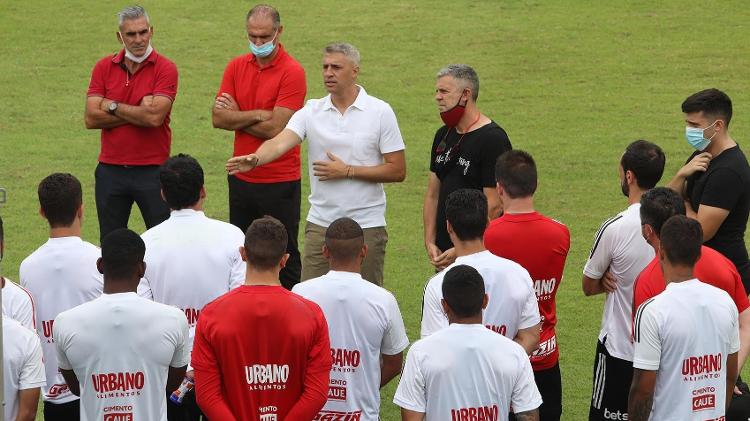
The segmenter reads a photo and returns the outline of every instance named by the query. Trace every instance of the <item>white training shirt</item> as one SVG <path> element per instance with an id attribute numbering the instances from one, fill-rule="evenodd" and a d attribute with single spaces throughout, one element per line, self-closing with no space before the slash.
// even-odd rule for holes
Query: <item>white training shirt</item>
<path id="1" fill-rule="evenodd" d="M 610 356 L 632 362 L 633 354 L 633 345 L 631 341 L 632 325 L 633 286 L 636 278 L 654 256 L 653 248 L 646 242 L 641 233 L 640 203 L 631 205 L 625 210 L 602 224 L 597 233 L 587 262 L 582 273 L 592 279 L 601 279 L 608 269 L 617 281 L 617 289 L 606 296 L 601 327 L 598 339 L 603 342 Z"/>
<path id="2" fill-rule="evenodd" d="M 234 288 L 243 284 L 245 280 L 246 263 L 242 260 L 239 249 L 244 243 L 245 236 L 240 229 L 233 225 L 206 217 L 204 212 L 190 209 L 172 210 L 169 219 L 150 229 L 141 235 L 146 247 L 145 259 L 146 271 L 139 287 L 139 295 L 157 302 L 177 307 L 185 313 L 190 327 L 190 345 L 194 334 L 194 329 L 200 312 L 205 305 Z"/>
<path id="3" fill-rule="evenodd" d="M 41 345 L 38 337 L 34 331 L 23 326 L 15 320 L 3 315 L 2 319 L 3 363 L 4 400 L 5 404 L 4 417 L 5 421 L 15 421 L 19 410 L 18 393 L 23 390 L 41 387 L 45 385 L 45 376 Z"/>
<path id="4" fill-rule="evenodd" d="M 69 237 L 51 238 L 22 262 L 20 268 L 20 283 L 31 292 L 36 304 L 37 331 L 41 339 L 44 356 L 46 376 L 46 385 L 42 391 L 43 399 L 54 404 L 60 404 L 78 400 L 77 396 L 73 395 L 59 372 L 53 337 L 53 323 L 59 313 L 101 296 L 103 285 L 102 276 L 95 265 L 101 254 L 100 249 L 76 236 Z"/>
<path id="5" fill-rule="evenodd" d="M 116 413 L 123 420 L 166 420 L 166 385 L 169 367 L 184 367 L 189 362 L 188 327 L 185 315 L 179 309 L 145 299 L 132 292 L 115 294 L 104 294 L 92 301 L 60 314 L 54 323 L 57 357 L 61 369 L 73 370 L 80 383 L 81 399 L 81 421 L 98 421 Z"/>
<path id="6" fill-rule="evenodd" d="M 480 273 L 484 281 L 486 293 L 489 297 L 489 302 L 483 313 L 483 321 L 486 327 L 511 339 L 515 338 L 518 330 L 529 328 L 541 322 L 532 279 L 527 271 L 520 265 L 508 259 L 496 256 L 487 250 L 473 254 L 458 257 L 453 264 L 437 274 L 427 283 L 424 293 L 421 329 L 421 338 L 426 337 L 448 326 L 448 321 L 441 304 L 443 278 L 448 271 L 457 265 L 469 265 Z"/>
<path id="7" fill-rule="evenodd" d="M 368 95 L 362 86 L 358 86 L 359 92 L 355 101 L 342 115 L 332 103 L 330 95 L 320 99 L 309 99 L 305 106 L 292 116 L 286 127 L 298 135 L 300 139 L 309 139 L 308 168 L 311 190 L 309 198 L 310 206 L 307 221 L 326 228 L 335 220 L 341 217 L 351 217 L 363 228 L 380 227 L 385 226 L 386 197 L 382 184 L 353 179 L 321 181 L 313 173 L 313 161 L 330 161 L 326 154 L 330 152 L 348 165 L 361 166 L 376 166 L 383 163 L 383 155 L 405 149 L 403 141 L 394 112 L 386 102 Z"/>
<path id="8" fill-rule="evenodd" d="M 664 292 L 641 305 L 637 311 L 635 323 L 635 352 L 632 367 L 644 370 L 657 371 L 657 376 L 650 420 L 667 421 L 696 421 L 724 419 L 726 392 L 726 364 L 727 356 L 739 350 L 738 310 L 727 292 L 695 279 L 687 281 L 668 284 Z"/>
<path id="9" fill-rule="evenodd" d="M 409 351 L 404 369 L 393 401 L 397 405 L 408 410 L 426 413 L 426 421 L 461 420 L 506 420 L 512 407 L 515 414 L 538 408 L 543 401 L 536 386 L 530 362 L 525 350 L 518 344 L 504 336 L 495 334 L 481 325 L 450 324 L 450 326 L 414 343 Z"/>
<path id="10" fill-rule="evenodd" d="M 409 343 L 404 324 L 396 299 L 389 291 L 365 280 L 357 273 L 337 271 L 329 271 L 326 275 L 297 284 L 292 291 L 314 302 L 320 306 L 328 323 L 333 364 L 330 383 L 328 400 L 321 412 L 321 419 L 330 414 L 346 414 L 364 421 L 378 421 L 380 409 L 380 385 L 381 377 L 380 354 L 394 355 L 404 351 Z"/>
<path id="11" fill-rule="evenodd" d="M 36 328 L 34 301 L 30 292 L 26 289 L 16 284 L 8 278 L 4 278 L 4 285 L 2 289 L 2 314 L 11 318 L 17 321 L 29 329 L 35 330 Z"/>

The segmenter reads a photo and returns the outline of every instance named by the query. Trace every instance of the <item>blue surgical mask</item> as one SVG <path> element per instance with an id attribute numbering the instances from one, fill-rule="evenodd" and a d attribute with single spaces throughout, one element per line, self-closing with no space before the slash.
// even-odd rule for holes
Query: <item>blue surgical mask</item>
<path id="1" fill-rule="evenodd" d="M 686 127 L 685 134 L 687 142 L 694 148 L 699 151 L 704 151 L 709 145 L 712 139 L 716 133 L 708 139 L 704 137 L 704 131 L 716 124 L 718 120 L 713 123 L 707 127 L 703 129 L 700 128 Z"/>
<path id="2" fill-rule="evenodd" d="M 249 47 L 252 54 L 259 58 L 263 58 L 267 57 L 274 51 L 275 47 L 274 42 L 274 39 L 257 47 L 253 42 L 249 42 Z M 273 37 L 275 38 L 276 33 Z"/>

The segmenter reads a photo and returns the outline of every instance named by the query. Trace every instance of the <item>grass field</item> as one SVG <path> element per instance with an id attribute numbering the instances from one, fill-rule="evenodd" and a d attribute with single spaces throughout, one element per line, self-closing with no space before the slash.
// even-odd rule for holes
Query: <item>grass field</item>
<path id="1" fill-rule="evenodd" d="M 558 332 L 563 378 L 565 420 L 583 420 L 587 412 L 594 350 L 604 297 L 585 298 L 580 290 L 581 271 L 593 236 L 601 221 L 627 207 L 617 181 L 617 163 L 626 144 L 641 137 L 660 144 L 667 153 L 666 183 L 691 151 L 684 140 L 680 102 L 689 94 L 708 87 L 722 88 L 733 98 L 735 114 L 730 131 L 747 152 L 750 135 L 750 10 L 744 1 L 703 2 L 665 1 L 598 2 L 580 1 L 476 1 L 472 2 L 404 1 L 278 1 L 274 3 L 280 10 L 285 29 L 282 41 L 289 52 L 307 69 L 308 98 L 324 96 L 320 73 L 321 48 L 330 41 L 347 40 L 360 48 L 363 57 L 360 81 L 369 93 L 389 102 L 396 112 L 407 147 L 408 175 L 404 183 L 388 186 L 388 248 L 385 285 L 398 297 L 410 338 L 417 339 L 422 288 L 431 271 L 422 242 L 421 205 L 427 178 L 430 143 L 440 121 L 432 98 L 436 71 L 452 61 L 472 64 L 481 77 L 479 108 L 507 130 L 514 147 L 533 153 L 539 168 L 538 210 L 567 224 L 572 234 L 571 249 L 558 299 Z M 2 2 L 0 16 L 4 42 L 0 43 L 0 186 L 8 190 L 8 203 L 0 209 L 6 226 L 5 275 L 16 280 L 21 260 L 47 239 L 46 223 L 37 215 L 36 184 L 49 173 L 62 170 L 77 175 L 84 185 L 86 212 L 84 238 L 97 244 L 98 230 L 93 193 L 93 173 L 99 149 L 99 132 L 83 129 L 83 106 L 91 68 L 98 59 L 117 50 L 115 14 L 125 3 L 82 1 L 50 2 L 35 0 Z M 208 192 L 207 215 L 227 220 L 227 190 L 223 165 L 231 150 L 232 134 L 211 128 L 210 110 L 225 64 L 234 56 L 248 52 L 243 18 L 252 3 L 233 1 L 212 2 L 164 0 L 144 2 L 155 28 L 153 46 L 176 63 L 180 72 L 179 93 L 172 112 L 173 152 L 189 152 L 204 165 Z M 391 403 L 395 382 L 383 390 L 382 419 L 398 420 L 398 409 Z M 135 211 L 130 227 L 140 233 L 145 228 Z"/>

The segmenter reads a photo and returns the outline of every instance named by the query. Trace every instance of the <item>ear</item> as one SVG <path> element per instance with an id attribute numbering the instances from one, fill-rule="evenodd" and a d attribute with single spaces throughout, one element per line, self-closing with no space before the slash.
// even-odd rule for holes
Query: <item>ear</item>
<path id="1" fill-rule="evenodd" d="M 627 170 L 625 173 L 625 177 L 627 184 L 635 184 L 636 180 L 636 178 L 634 174 L 631 170 Z"/>
<path id="2" fill-rule="evenodd" d="M 84 215 L 84 211 L 85 205 L 82 203 L 79 208 L 77 212 L 78 219 L 79 218 L 82 222 Z"/>
<path id="3" fill-rule="evenodd" d="M 139 263 L 138 272 L 139 279 L 144 277 L 146 268 L 146 263 L 144 262 Z"/>
<path id="4" fill-rule="evenodd" d="M 47 219 L 46 215 L 42 208 L 40 206 L 39 211 L 39 215 L 45 219 Z"/>
<path id="5" fill-rule="evenodd" d="M 446 220 L 446 229 L 449 234 L 450 234 L 454 233 L 451 223 Z"/>
<path id="6" fill-rule="evenodd" d="M 367 256 L 369 249 L 367 244 L 363 244 L 363 246 L 360 252 L 360 257 L 364 260 L 365 257 Z"/>
<path id="7" fill-rule="evenodd" d="M 200 190 L 199 197 L 201 199 L 205 199 L 207 195 L 205 185 L 203 185 Z"/>
<path id="8" fill-rule="evenodd" d="M 165 203 L 167 202 L 163 189 L 160 189 L 160 196 Z"/>
<path id="9" fill-rule="evenodd" d="M 104 274 L 103 269 L 103 260 L 101 257 L 97 259 L 96 265 L 97 269 L 100 274 Z"/>
<path id="10" fill-rule="evenodd" d="M 484 295 L 482 307 L 483 310 L 486 309 L 487 306 L 489 302 L 489 298 L 488 294 L 485 293 Z"/>
<path id="11" fill-rule="evenodd" d="M 118 41 L 120 44 L 124 44 L 124 42 L 121 35 L 120 31 L 117 31 L 116 33 L 116 37 Z"/>
<path id="12" fill-rule="evenodd" d="M 247 256 L 246 251 L 244 247 L 245 246 L 240 246 L 239 249 L 240 254 L 243 261 L 246 262 L 247 262 Z"/>
<path id="13" fill-rule="evenodd" d="M 322 247 L 322 253 L 324 257 L 326 260 L 330 260 L 330 252 L 327 246 L 327 245 L 324 244 Z"/>
<path id="14" fill-rule="evenodd" d="M 658 250 L 659 261 L 661 262 L 665 262 L 666 261 L 666 257 L 665 253 L 661 244 L 660 243 Z"/>
<path id="15" fill-rule="evenodd" d="M 280 265 L 279 263 L 280 269 L 282 269 L 285 267 L 290 255 L 289 253 L 285 253 L 280 261 Z"/>
<path id="16" fill-rule="evenodd" d="M 278 39 L 283 32 L 284 28 L 283 24 L 282 26 L 281 24 L 278 29 L 277 37 L 277 41 Z"/>
<path id="17" fill-rule="evenodd" d="M 450 308 L 445 300 L 446 299 L 441 299 L 441 305 L 443 309 L 443 311 L 446 315 L 450 312 Z"/>
<path id="18" fill-rule="evenodd" d="M 502 197 L 504 193 L 504 188 L 502 184 L 498 181 L 496 183 L 496 191 L 497 191 L 499 196 Z"/>

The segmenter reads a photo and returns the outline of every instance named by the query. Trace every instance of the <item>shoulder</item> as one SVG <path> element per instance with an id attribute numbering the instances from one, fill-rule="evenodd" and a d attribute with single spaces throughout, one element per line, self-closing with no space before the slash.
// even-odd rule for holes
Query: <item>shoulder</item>
<path id="1" fill-rule="evenodd" d="M 206 224 L 211 227 L 222 232 L 235 237 L 241 237 L 244 241 L 245 235 L 240 228 L 230 223 L 225 222 L 220 220 L 206 217 Z"/>
<path id="2" fill-rule="evenodd" d="M 283 66 L 284 72 L 291 74 L 298 74 L 304 76 L 305 72 L 303 66 L 291 55 L 286 50 L 283 60 Z"/>
<path id="3" fill-rule="evenodd" d="M 114 53 L 103 57 L 96 62 L 94 66 L 94 71 L 103 69 L 104 68 L 114 65 L 113 61 L 112 61 L 114 57 L 116 57 L 118 53 Z"/>
<path id="4" fill-rule="evenodd" d="M 175 63 L 171 60 L 165 56 L 160 53 L 157 52 L 158 55 L 155 63 L 157 67 L 162 69 L 163 70 L 177 70 L 177 67 Z"/>
<path id="5" fill-rule="evenodd" d="M 324 98 L 318 98 L 308 99 L 304 106 L 300 111 L 306 110 L 311 111 L 318 111 L 322 110 L 324 105 L 326 102 L 327 97 L 322 97 Z"/>

